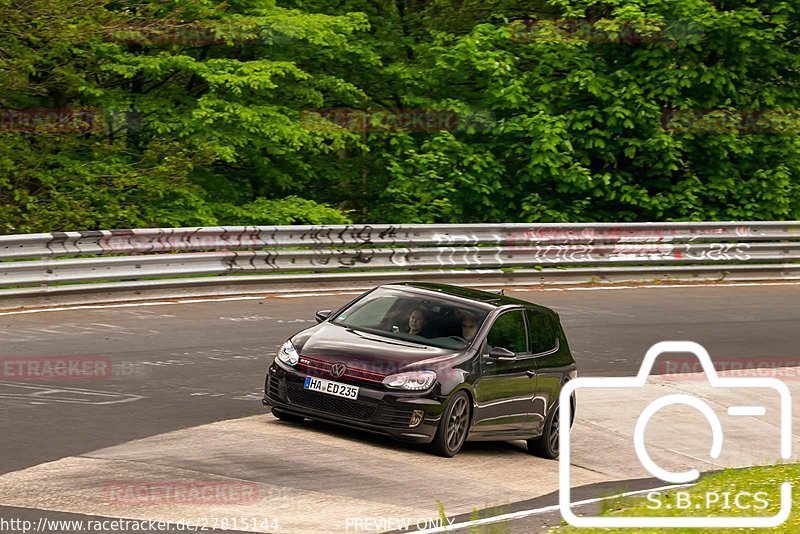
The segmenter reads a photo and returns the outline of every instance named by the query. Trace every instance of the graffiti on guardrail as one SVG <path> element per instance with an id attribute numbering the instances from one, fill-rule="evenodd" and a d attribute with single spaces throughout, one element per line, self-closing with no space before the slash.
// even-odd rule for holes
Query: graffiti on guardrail
<path id="1" fill-rule="evenodd" d="M 746 261 L 752 258 L 747 251 L 751 246 L 747 243 L 740 243 L 736 244 L 726 243 L 714 243 L 705 248 L 701 249 L 697 247 L 692 248 L 692 245 L 685 245 L 685 251 L 675 251 L 673 255 L 676 259 L 681 259 L 685 258 L 702 261 L 708 260 L 717 261 L 723 260 L 727 261 L 732 260 Z"/>
<path id="2" fill-rule="evenodd" d="M 134 230 L 115 230 L 104 233 L 98 244 L 104 253 L 122 253 L 127 252 L 144 253 L 193 250 L 225 250 L 239 248 L 259 248 L 276 245 L 275 230 L 267 231 L 246 227 L 241 229 L 231 230 L 224 228 L 205 230 L 198 229 L 186 230 L 165 230 L 138 232 Z"/>
<path id="3" fill-rule="evenodd" d="M 425 248 L 318 249 L 306 251 L 273 251 L 229 252 L 221 257 L 226 270 L 232 272 L 259 270 L 271 271 L 313 269 L 321 271 L 342 269 L 416 267 L 463 268 L 519 266 L 542 264 L 595 264 L 629 262 L 746 261 L 752 259 L 749 243 L 702 243 L 694 244 L 648 243 L 628 244 L 622 244 L 483 247 L 471 246 Z"/>
<path id="4" fill-rule="evenodd" d="M 738 272 L 751 271 L 783 278 L 794 278 L 792 263 L 800 260 L 800 222 L 709 223 L 652 223 L 561 225 L 513 224 L 481 225 L 420 225 L 264 226 L 163 229 L 128 229 L 13 236 L 0 236 L 0 259 L 33 259 L 33 261 L 6 261 L 0 275 L 0 292 L 34 294 L 36 287 L 53 290 L 48 284 L 99 281 L 98 289 L 124 279 L 126 286 L 157 287 L 177 284 L 183 276 L 271 273 L 319 273 L 322 281 L 326 273 L 365 273 L 370 270 L 394 271 L 397 276 L 409 270 L 426 269 L 430 279 L 460 276 L 469 271 L 500 277 L 504 274 L 488 270 L 531 267 L 543 272 L 556 272 L 548 267 L 577 266 L 603 274 L 623 265 L 658 266 L 659 275 L 671 266 L 679 275 L 684 265 L 725 263 Z M 9 332 L 0 329 L 0 341 L 33 335 L 22 331 Z M 108 254 L 115 258 L 92 257 L 60 260 L 60 256 L 102 256 Z M 223 279 L 226 285 L 249 280 L 243 277 Z M 66 335 L 86 334 L 85 327 Z M 286 278 L 278 277 L 276 283 L 288 283 Z M 169 282 L 149 281 L 170 278 Z"/>
<path id="5" fill-rule="evenodd" d="M 362 249 L 378 246 L 391 247 L 400 244 L 459 248 L 475 246 L 507 245 L 594 245 L 620 243 L 686 243 L 728 240 L 734 241 L 772 238 L 779 239 L 781 235 L 796 235 L 797 228 L 760 230 L 748 225 L 693 226 L 688 224 L 674 228 L 651 228 L 631 226 L 575 228 L 571 227 L 486 225 L 471 232 L 427 231 L 423 226 L 361 225 L 302 227 L 258 227 L 121 230 L 70 232 L 55 232 L 42 242 L 40 255 L 31 249 L 27 254 L 17 246 L 7 246 L 0 253 L 7 257 L 57 256 L 71 254 L 125 254 L 132 255 L 171 252 L 279 249 L 283 247 L 298 247 L 324 250 L 336 247 L 349 247 Z M 441 264 L 449 264 L 455 257 L 448 254 Z"/>
<path id="6" fill-rule="evenodd" d="M 751 237 L 757 234 L 750 226 L 737 226 L 733 231 L 720 227 L 677 228 L 659 229 L 637 228 L 626 228 L 621 226 L 614 228 L 548 228 L 534 227 L 517 233 L 517 237 L 523 236 L 526 241 L 552 244 L 570 244 L 576 242 L 591 244 L 598 242 L 671 242 L 680 240 L 690 242 L 703 238 L 721 237 L 727 235 L 738 237 Z M 518 240 L 512 237 L 512 241 Z"/>
<path id="7" fill-rule="evenodd" d="M 373 254 L 358 249 L 353 255 L 346 255 L 346 254 L 338 256 L 337 260 L 341 266 L 346 267 L 356 267 L 356 266 L 369 264 L 373 258 Z"/>
<path id="8" fill-rule="evenodd" d="M 673 260 L 682 261 L 687 260 L 710 261 L 748 261 L 751 257 L 748 251 L 750 245 L 746 243 L 716 243 L 705 245 L 677 244 L 641 244 L 587 245 L 550 245 L 527 247 L 509 247 L 505 250 L 514 257 L 530 257 L 540 263 L 599 263 L 606 261 Z"/>
<path id="9" fill-rule="evenodd" d="M 387 245 L 393 244 L 398 232 L 397 227 L 375 228 L 369 225 L 350 225 L 343 227 L 315 227 L 287 232 L 279 227 L 208 228 L 140 230 L 128 229 L 102 231 L 66 232 L 54 232 L 46 244 L 46 249 L 53 253 L 91 252 L 140 254 L 192 250 L 221 250 L 276 247 L 289 245 L 323 247 L 338 245 L 361 246 L 372 246 L 375 240 Z"/>

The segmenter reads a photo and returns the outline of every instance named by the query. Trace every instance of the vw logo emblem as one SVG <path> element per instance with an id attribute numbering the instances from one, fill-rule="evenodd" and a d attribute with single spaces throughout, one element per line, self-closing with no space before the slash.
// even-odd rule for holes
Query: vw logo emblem
<path id="1" fill-rule="evenodd" d="M 330 372 L 332 376 L 337 378 L 342 377 L 345 373 L 347 369 L 346 364 L 338 362 L 331 367 Z"/>

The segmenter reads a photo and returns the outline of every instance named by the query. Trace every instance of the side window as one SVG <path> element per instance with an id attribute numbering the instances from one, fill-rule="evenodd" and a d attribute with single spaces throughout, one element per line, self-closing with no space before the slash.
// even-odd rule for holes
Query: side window
<path id="1" fill-rule="evenodd" d="M 531 353 L 536 354 L 546 352 L 556 348 L 556 335 L 554 326 L 550 316 L 542 312 L 530 310 L 526 310 L 528 321 L 528 326 L 529 338 L 531 346 Z"/>
<path id="2" fill-rule="evenodd" d="M 487 337 L 487 342 L 489 347 L 503 347 L 515 353 L 523 353 L 527 352 L 526 343 L 526 335 L 525 324 L 522 310 L 503 313 L 497 318 L 490 331 Z"/>

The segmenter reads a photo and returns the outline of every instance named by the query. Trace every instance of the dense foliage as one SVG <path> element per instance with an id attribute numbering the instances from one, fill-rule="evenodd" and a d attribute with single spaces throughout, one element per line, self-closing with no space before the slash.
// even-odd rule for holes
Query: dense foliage
<path id="1" fill-rule="evenodd" d="M 152 226 L 374 222 L 504 222 L 777 219 L 800 219 L 800 7 L 795 0 L 284 0 L 168 0 L 145 4 L 126 0 L 0 0 L 0 233 Z M 70 110 L 72 122 L 28 118 L 34 110 Z"/>

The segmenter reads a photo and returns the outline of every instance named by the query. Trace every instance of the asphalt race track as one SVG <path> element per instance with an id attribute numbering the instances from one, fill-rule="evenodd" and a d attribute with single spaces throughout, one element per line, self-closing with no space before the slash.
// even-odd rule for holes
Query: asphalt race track
<path id="1" fill-rule="evenodd" d="M 278 422 L 261 407 L 264 372 L 278 347 L 293 333 L 314 323 L 314 310 L 339 307 L 354 296 L 340 294 L 105 307 L 0 315 L 0 360 L 30 357 L 84 357 L 109 364 L 112 371 L 94 379 L 36 381 L 6 374 L 0 377 L 0 518 L 78 518 L 92 516 L 176 520 L 203 516 L 261 518 L 267 514 L 271 523 L 243 529 L 216 525 L 219 531 L 250 530 L 273 532 L 371 532 L 397 530 L 398 524 L 368 522 L 379 517 L 435 521 L 440 501 L 448 515 L 467 517 L 470 510 L 497 506 L 503 513 L 543 498 L 557 489 L 558 463 L 526 455 L 524 443 L 467 443 L 457 458 L 441 459 L 420 448 L 308 421 L 300 426 Z M 748 358 L 778 366 L 800 366 L 800 284 L 530 291 L 509 294 L 555 308 L 561 316 L 581 376 L 633 376 L 646 350 L 660 340 L 691 340 L 703 344 L 714 359 Z M 108 494 L 120 482 L 139 484 L 188 480 L 208 484 L 241 484 L 245 488 L 257 487 L 259 502 L 246 500 L 208 505 L 134 502 Z M 621 471 L 610 474 L 583 468 L 575 463 L 578 485 L 600 484 L 612 479 L 641 478 Z M 536 532 L 545 527 L 528 517 L 507 525 L 514 532 Z M 596 429 L 584 432 L 581 447 L 591 451 L 604 436 Z"/>

